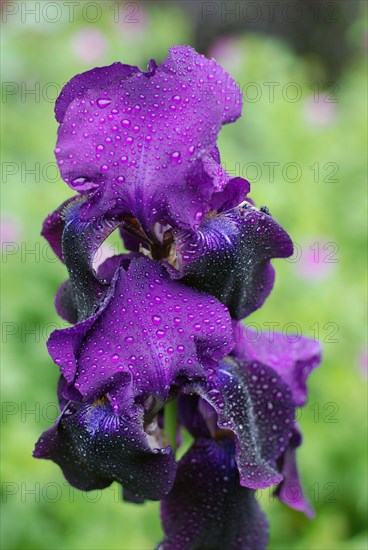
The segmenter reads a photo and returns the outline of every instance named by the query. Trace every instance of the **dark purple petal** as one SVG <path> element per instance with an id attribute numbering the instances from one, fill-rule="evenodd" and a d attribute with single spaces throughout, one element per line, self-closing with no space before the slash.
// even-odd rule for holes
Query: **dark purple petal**
<path id="1" fill-rule="evenodd" d="M 130 234 L 123 230 L 121 230 L 121 237 L 123 241 L 125 248 L 130 251 L 135 252 L 139 252 L 140 248 L 140 245 L 141 241 L 135 236 Z"/>
<path id="2" fill-rule="evenodd" d="M 205 160 L 213 152 L 221 125 L 237 120 L 241 112 L 241 92 L 229 75 L 216 63 L 198 54 L 189 46 L 179 46 L 170 49 L 169 57 L 159 66 L 146 73 L 118 64 L 81 75 L 65 87 L 57 107 L 57 114 L 60 122 L 56 155 L 63 179 L 74 189 L 82 193 L 93 191 L 86 217 L 100 216 L 118 207 L 120 212 L 132 214 L 149 234 L 156 222 L 189 228 L 197 226 L 203 216 L 211 207 L 211 196 L 216 190 L 216 184 L 206 170 Z"/>
<path id="3" fill-rule="evenodd" d="M 255 360 L 267 365 L 276 371 L 289 386 L 292 391 L 294 400 L 296 405 L 301 406 L 305 405 L 307 397 L 307 392 L 306 381 L 312 370 L 318 366 L 321 360 L 321 345 L 317 342 L 301 335 L 282 334 L 277 332 L 264 333 L 258 333 L 238 323 L 235 326 L 236 345 L 232 353 L 234 356 L 244 360 L 251 361 Z"/>
<path id="4" fill-rule="evenodd" d="M 314 513 L 303 491 L 296 463 L 296 448 L 300 446 L 302 442 L 302 436 L 296 425 L 293 430 L 293 434 L 285 451 L 278 461 L 279 466 L 284 479 L 279 485 L 275 492 L 279 499 L 287 505 L 296 510 L 303 512 L 307 517 L 312 518 L 314 517 Z"/>
<path id="5" fill-rule="evenodd" d="M 70 280 L 67 280 L 60 286 L 56 294 L 55 299 L 55 307 L 57 312 L 60 317 L 69 322 L 75 324 L 78 320 L 78 307 L 76 301 L 74 290 Z"/>
<path id="6" fill-rule="evenodd" d="M 131 261 L 127 271 L 121 268 L 116 272 L 116 286 L 110 285 L 109 293 L 98 312 L 85 321 L 67 329 L 54 331 L 49 339 L 48 348 L 53 359 L 59 366 L 68 383 L 73 383 L 85 398 L 91 398 L 110 377 L 120 372 L 131 372 L 139 394 L 154 394 L 166 400 L 171 385 L 177 377 L 204 377 L 206 365 L 227 355 L 233 347 L 231 320 L 227 309 L 215 299 L 171 280 L 164 267 L 157 262 L 143 257 Z"/>
<path id="7" fill-rule="evenodd" d="M 67 268 L 74 293 L 74 299 L 77 305 L 80 320 L 84 320 L 93 314 L 102 301 L 108 290 L 108 286 L 105 281 L 100 280 L 92 267 L 94 257 L 102 242 L 123 222 L 118 218 L 102 218 L 83 223 L 80 218 L 80 209 L 85 201 L 78 199 L 64 210 L 65 227 L 63 232 L 62 241 L 63 258 Z"/>
<path id="8" fill-rule="evenodd" d="M 196 232 L 176 230 L 175 235 L 179 268 L 179 273 L 172 272 L 172 276 L 182 276 L 184 283 L 213 295 L 228 307 L 232 316 L 236 319 L 241 319 L 260 307 L 272 289 L 274 278 L 274 271 L 270 263 L 271 258 L 291 256 L 293 248 L 292 243 L 286 232 L 268 215 L 247 204 L 241 207 L 219 214 L 214 214 L 207 217 Z"/>
<path id="9" fill-rule="evenodd" d="M 73 486 L 86 491 L 105 488 L 115 481 L 119 482 L 137 498 L 144 498 L 158 500 L 164 497 L 170 489 L 174 480 L 176 467 L 172 448 L 153 449 L 149 446 L 146 435 L 143 430 L 143 410 L 139 408 L 132 408 L 123 415 L 116 416 L 109 402 L 103 398 L 93 403 L 77 406 L 73 403 L 68 405 L 55 425 L 44 433 L 36 444 L 34 455 L 37 458 L 51 459 L 61 467 L 66 478 Z"/>
<path id="10" fill-rule="evenodd" d="M 123 500 L 126 502 L 134 503 L 135 504 L 143 504 L 145 501 L 145 499 L 140 497 L 138 497 L 133 493 L 127 489 L 124 488 L 123 491 Z"/>
<path id="11" fill-rule="evenodd" d="M 76 200 L 77 196 L 74 196 L 61 204 L 58 209 L 53 212 L 44 220 L 42 229 L 41 234 L 49 243 L 54 253 L 58 256 L 61 261 L 63 261 L 62 250 L 62 236 L 64 229 L 65 225 L 65 221 L 63 217 L 63 213 L 68 205 L 69 205 Z"/>
<path id="12" fill-rule="evenodd" d="M 292 434 L 292 428 L 295 417 L 295 409 L 289 388 L 273 370 L 266 366 L 256 362 L 249 363 L 245 362 L 238 364 L 230 360 L 220 362 L 219 376 L 205 385 L 198 384 L 190 389 L 200 395 L 212 405 L 218 415 L 218 427 L 224 430 L 230 430 L 235 434 L 236 446 L 236 459 L 240 473 L 241 485 L 255 489 L 263 488 L 280 482 L 283 478 L 276 470 L 276 461 L 285 449 Z"/>
<path id="13" fill-rule="evenodd" d="M 240 486 L 238 473 L 234 457 L 233 441 L 225 439 L 219 442 L 199 438 L 179 462 L 175 482 L 172 490 L 161 502 L 161 514 L 166 538 L 157 549 L 162 550 L 265 550 L 268 540 L 268 526 L 267 521 L 256 500 L 254 491 Z"/>
<path id="14" fill-rule="evenodd" d="M 212 406 L 208 402 L 196 395 L 180 395 L 178 399 L 178 414 L 180 425 L 184 426 L 190 433 L 193 437 L 198 438 L 202 437 L 211 438 L 217 430 L 217 421 L 218 417 L 216 412 Z"/>

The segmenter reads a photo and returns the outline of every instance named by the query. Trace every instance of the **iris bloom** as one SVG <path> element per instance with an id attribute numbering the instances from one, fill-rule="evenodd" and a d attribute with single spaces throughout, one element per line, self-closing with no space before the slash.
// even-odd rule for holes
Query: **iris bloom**
<path id="1" fill-rule="evenodd" d="M 292 255 L 292 240 L 265 210 L 258 210 L 247 196 L 250 184 L 241 178 L 231 178 L 221 166 L 216 141 L 221 126 L 241 116 L 241 91 L 221 67 L 185 46 L 172 48 L 168 57 L 159 67 L 151 60 L 147 71 L 118 63 L 75 76 L 64 88 L 55 106 L 59 128 L 56 154 L 62 178 L 78 193 L 45 219 L 42 233 L 67 269 L 70 278 L 58 289 L 55 302 L 58 313 L 73 326 L 53 332 L 48 343 L 49 354 L 60 369 L 59 389 L 60 415 L 55 425 L 44 433 L 36 444 L 35 457 L 55 460 L 70 483 L 82 490 L 102 489 L 117 480 L 124 488 L 124 499 L 141 503 L 144 499 L 161 500 L 165 538 L 159 547 L 165 550 L 235 548 L 258 550 L 267 546 L 267 522 L 256 500 L 255 490 L 275 485 L 279 499 L 310 516 L 312 512 L 300 486 L 294 453 L 302 439 L 295 421 L 295 408 L 306 403 L 306 378 L 320 361 L 320 345 L 302 337 L 292 344 L 277 333 L 271 342 L 266 335 L 253 335 L 239 322 L 262 305 L 273 287 L 274 271 L 269 260 Z M 102 242 L 117 229 L 129 252 L 109 258 L 95 272 L 92 261 Z M 176 464 L 175 447 L 180 441 L 180 428 L 186 428 L 195 440 L 188 452 Z"/>

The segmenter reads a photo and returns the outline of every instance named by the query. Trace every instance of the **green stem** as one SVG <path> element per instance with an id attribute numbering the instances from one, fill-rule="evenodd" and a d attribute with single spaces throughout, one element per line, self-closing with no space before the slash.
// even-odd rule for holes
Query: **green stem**
<path id="1" fill-rule="evenodd" d="M 177 413 L 177 403 L 175 399 L 174 399 L 165 406 L 164 411 L 164 426 L 165 432 L 168 438 L 169 443 L 175 454 L 177 449 L 176 441 L 177 437 L 177 426 L 178 422 Z"/>

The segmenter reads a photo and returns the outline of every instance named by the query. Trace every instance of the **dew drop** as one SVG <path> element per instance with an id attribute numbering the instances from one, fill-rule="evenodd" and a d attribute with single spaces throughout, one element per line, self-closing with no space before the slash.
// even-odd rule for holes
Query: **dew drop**
<path id="1" fill-rule="evenodd" d="M 97 100 L 97 104 L 100 109 L 107 107 L 110 103 L 111 105 L 111 99 L 107 98 L 101 98 Z"/>
<path id="2" fill-rule="evenodd" d="M 171 160 L 174 162 L 179 162 L 180 160 L 181 155 L 180 152 L 176 151 L 174 151 L 170 156 Z"/>

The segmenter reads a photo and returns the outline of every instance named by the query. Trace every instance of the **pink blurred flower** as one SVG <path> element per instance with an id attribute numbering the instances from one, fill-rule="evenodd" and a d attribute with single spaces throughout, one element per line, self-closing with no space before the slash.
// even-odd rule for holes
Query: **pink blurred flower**
<path id="1" fill-rule="evenodd" d="M 19 243 L 22 235 L 22 226 L 20 221 L 17 217 L 12 214 L 2 212 L 0 215 L 0 241 L 2 246 L 5 243 Z"/>
<path id="2" fill-rule="evenodd" d="M 337 243 L 328 240 L 324 238 L 316 238 L 315 240 L 311 240 L 308 244 L 301 246 L 296 245 L 294 254 L 295 258 L 294 268 L 299 277 L 305 280 L 312 281 L 318 281 L 325 280 L 331 277 L 336 270 L 339 260 L 339 249 Z"/>
<path id="3" fill-rule="evenodd" d="M 214 57 L 219 64 L 223 66 L 226 70 L 230 72 L 235 70 L 239 68 L 244 57 L 244 52 L 241 52 L 237 45 L 237 38 L 232 36 L 222 36 L 215 41 L 210 48 L 208 52 L 208 57 Z"/>
<path id="4" fill-rule="evenodd" d="M 368 348 L 364 348 L 360 353 L 358 357 L 358 369 L 363 378 L 367 379 L 368 377 Z"/>
<path id="5" fill-rule="evenodd" d="M 317 95 L 310 96 L 306 101 L 304 114 L 307 121 L 312 125 L 317 125 L 322 126 L 330 124 L 336 119 L 337 109 L 337 102 L 333 100 L 336 99 L 331 93 L 321 93 Z"/>
<path id="6" fill-rule="evenodd" d="M 72 49 L 79 59 L 87 63 L 93 63 L 102 60 L 105 56 L 108 49 L 108 43 L 106 38 L 99 30 L 92 27 L 85 27 L 77 32 L 73 37 L 72 42 Z"/>

